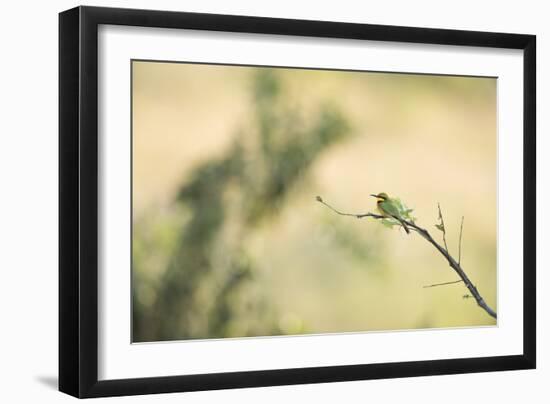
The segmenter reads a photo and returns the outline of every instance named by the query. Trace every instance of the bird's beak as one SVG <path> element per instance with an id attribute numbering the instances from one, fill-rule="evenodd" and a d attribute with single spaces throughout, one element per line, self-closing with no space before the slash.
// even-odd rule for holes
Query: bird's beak
<path id="1" fill-rule="evenodd" d="M 369 195 L 372 196 L 376 198 L 378 197 L 378 195 L 372 194 Z"/>

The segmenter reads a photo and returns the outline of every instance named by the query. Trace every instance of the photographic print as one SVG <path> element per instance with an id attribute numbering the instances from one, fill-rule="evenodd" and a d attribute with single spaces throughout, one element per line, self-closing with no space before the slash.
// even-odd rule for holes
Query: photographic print
<path id="1" fill-rule="evenodd" d="M 497 325 L 497 78 L 211 64 L 146 60 L 132 60 L 132 342 L 144 342 L 360 332 L 388 332 Z"/>

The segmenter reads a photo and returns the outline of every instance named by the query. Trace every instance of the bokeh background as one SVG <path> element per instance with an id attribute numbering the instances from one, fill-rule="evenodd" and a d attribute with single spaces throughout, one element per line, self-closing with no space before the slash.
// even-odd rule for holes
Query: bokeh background
<path id="1" fill-rule="evenodd" d="M 478 307 L 462 283 L 429 288 L 423 286 L 458 279 L 443 257 L 422 238 L 395 228 L 391 230 L 375 220 L 338 216 L 314 200 L 317 194 L 339 209 L 357 214 L 375 210 L 373 193 L 384 192 L 401 198 L 413 210 L 418 222 L 440 240 L 437 224 L 437 204 L 441 203 L 451 252 L 456 258 L 461 216 L 465 216 L 462 246 L 462 266 L 489 305 L 497 310 L 496 216 L 496 78 L 485 78 L 231 66 L 136 61 L 132 62 L 133 154 L 132 340 L 136 342 L 192 339 L 483 326 L 492 325 L 496 322 Z"/>

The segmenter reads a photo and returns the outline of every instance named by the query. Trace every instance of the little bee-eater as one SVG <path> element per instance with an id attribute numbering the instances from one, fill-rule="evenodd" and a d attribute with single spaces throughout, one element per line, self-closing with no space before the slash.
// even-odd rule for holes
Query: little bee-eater
<path id="1" fill-rule="evenodd" d="M 388 218 L 392 218 L 398 221 L 402 225 L 407 234 L 411 233 L 407 225 L 400 216 L 399 210 L 397 206 L 395 201 L 391 198 L 385 193 L 383 192 L 378 194 L 370 194 L 377 199 L 377 209 L 381 215 Z"/>

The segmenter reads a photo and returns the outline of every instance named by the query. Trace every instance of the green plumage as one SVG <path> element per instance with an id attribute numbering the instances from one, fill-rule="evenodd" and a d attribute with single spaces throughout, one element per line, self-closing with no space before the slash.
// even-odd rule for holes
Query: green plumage
<path id="1" fill-rule="evenodd" d="M 381 201 L 380 200 L 377 204 L 379 211 L 388 215 L 394 217 L 394 216 L 399 217 L 400 214 L 398 209 L 393 199 L 389 198 L 389 199 Z"/>

